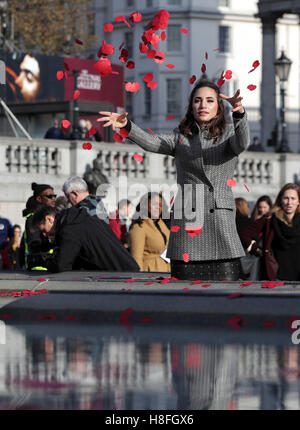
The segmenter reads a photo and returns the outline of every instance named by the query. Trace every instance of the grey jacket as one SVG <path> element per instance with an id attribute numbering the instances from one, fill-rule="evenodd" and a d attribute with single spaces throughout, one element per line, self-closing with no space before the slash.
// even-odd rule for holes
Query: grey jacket
<path id="1" fill-rule="evenodd" d="M 170 259 L 183 260 L 183 254 L 188 253 L 190 261 L 221 260 L 241 257 L 245 255 L 236 229 L 235 218 L 235 202 L 231 187 L 227 186 L 227 179 L 233 178 L 239 154 L 246 149 L 250 141 L 246 112 L 242 118 L 233 118 L 233 124 L 228 124 L 224 133 L 215 144 L 213 139 L 209 139 L 206 132 L 199 129 L 199 133 L 190 138 L 183 137 L 177 128 L 171 134 L 157 135 L 148 134 L 132 122 L 128 139 L 137 144 L 147 151 L 164 154 L 175 157 L 177 173 L 177 183 L 181 192 L 177 193 L 171 213 L 171 226 L 177 226 L 181 228 L 176 232 L 171 232 L 167 255 Z M 202 227 L 201 233 L 192 237 L 184 229 Z M 192 219 L 190 215 L 189 204 L 195 212 Z"/>

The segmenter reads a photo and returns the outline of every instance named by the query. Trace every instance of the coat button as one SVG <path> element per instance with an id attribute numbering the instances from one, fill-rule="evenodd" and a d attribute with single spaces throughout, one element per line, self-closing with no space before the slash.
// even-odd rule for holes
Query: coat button
<path id="1" fill-rule="evenodd" d="M 214 209 L 210 209 L 210 213 L 214 213 Z"/>

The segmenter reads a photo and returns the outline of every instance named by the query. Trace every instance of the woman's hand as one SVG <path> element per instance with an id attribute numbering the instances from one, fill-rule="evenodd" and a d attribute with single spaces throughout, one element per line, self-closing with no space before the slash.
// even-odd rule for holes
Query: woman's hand
<path id="1" fill-rule="evenodd" d="M 223 94 L 218 95 L 221 97 L 219 98 L 221 98 L 228 101 L 231 105 L 233 107 L 232 112 L 236 112 L 243 113 L 245 112 L 245 110 L 242 105 L 241 101 L 243 98 L 244 97 L 240 97 L 240 90 L 238 89 L 233 97 L 229 97 Z"/>
<path id="2" fill-rule="evenodd" d="M 125 127 L 128 121 L 126 117 L 127 117 L 128 113 L 127 112 L 121 115 L 117 113 L 113 112 L 101 111 L 98 113 L 105 116 L 96 120 L 98 121 L 96 122 L 102 122 L 106 121 L 106 123 L 102 126 L 105 127 L 112 126 L 113 130 L 117 128 L 121 128 Z"/>

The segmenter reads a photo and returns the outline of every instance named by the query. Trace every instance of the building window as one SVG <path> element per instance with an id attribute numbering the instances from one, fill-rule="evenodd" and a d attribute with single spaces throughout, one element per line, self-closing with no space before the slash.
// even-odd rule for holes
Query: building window
<path id="1" fill-rule="evenodd" d="M 125 35 L 125 47 L 128 51 L 128 55 L 131 59 L 133 56 L 133 33 L 131 32 L 126 32 Z"/>
<path id="2" fill-rule="evenodd" d="M 170 115 L 180 116 L 181 114 L 181 79 L 167 79 L 167 114 Z"/>
<path id="3" fill-rule="evenodd" d="M 152 100 L 151 95 L 152 97 L 152 92 L 150 88 L 148 87 L 146 83 L 145 84 L 145 98 L 144 96 L 145 104 L 145 116 L 151 116 L 152 112 Z"/>
<path id="4" fill-rule="evenodd" d="M 219 0 L 219 6 L 224 7 L 229 7 L 230 5 L 230 0 Z"/>
<path id="5" fill-rule="evenodd" d="M 153 7 L 153 0 L 146 0 L 146 7 L 150 7 L 148 8 Z"/>
<path id="6" fill-rule="evenodd" d="M 231 48 L 230 44 L 231 34 L 231 28 L 228 26 L 219 26 L 219 44 L 220 52 L 222 52 L 226 53 L 230 52 L 230 48 Z"/>
<path id="7" fill-rule="evenodd" d="M 181 34 L 180 30 L 181 26 L 179 25 L 169 25 L 167 31 L 167 49 L 168 51 L 179 52 L 181 51 Z"/>
<path id="8" fill-rule="evenodd" d="M 180 0 L 168 0 L 168 5 L 181 5 L 182 1 Z"/>

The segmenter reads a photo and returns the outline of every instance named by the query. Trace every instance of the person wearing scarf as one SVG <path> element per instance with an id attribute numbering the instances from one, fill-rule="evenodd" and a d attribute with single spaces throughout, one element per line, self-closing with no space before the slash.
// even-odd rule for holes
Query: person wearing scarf
<path id="1" fill-rule="evenodd" d="M 265 215 L 258 219 L 241 233 L 241 239 L 244 246 L 253 254 L 262 257 L 262 266 L 261 279 L 298 281 L 300 280 L 300 266 L 299 262 L 300 248 L 300 189 L 298 185 L 292 183 L 288 183 L 282 187 L 276 199 L 274 207 L 269 214 Z M 262 232 L 262 248 L 257 244 L 256 239 Z"/>

